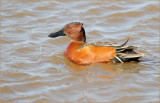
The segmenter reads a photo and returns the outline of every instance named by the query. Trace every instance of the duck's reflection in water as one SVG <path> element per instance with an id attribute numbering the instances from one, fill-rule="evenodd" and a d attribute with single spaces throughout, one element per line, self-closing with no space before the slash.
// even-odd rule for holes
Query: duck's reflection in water
<path id="1" fill-rule="evenodd" d="M 124 73 L 139 73 L 140 69 L 141 71 L 141 67 L 144 68 L 142 64 L 141 66 L 140 64 L 136 62 L 120 63 L 99 63 L 88 65 L 81 65 L 71 62 L 69 59 L 65 58 L 66 64 L 67 65 L 70 72 L 75 76 L 84 76 L 85 82 L 94 80 L 99 79 L 110 79 L 115 80 L 113 79 L 118 78 L 118 76 Z"/>

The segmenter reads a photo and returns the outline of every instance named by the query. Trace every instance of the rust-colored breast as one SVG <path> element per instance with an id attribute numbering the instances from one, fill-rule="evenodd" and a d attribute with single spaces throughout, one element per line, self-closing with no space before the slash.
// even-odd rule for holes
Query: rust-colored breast
<path id="1" fill-rule="evenodd" d="M 65 55 L 71 60 L 76 63 L 86 65 L 84 64 L 89 64 L 103 62 L 109 62 L 110 60 L 111 59 L 115 57 L 116 55 L 116 49 L 112 47 L 108 47 L 92 46 L 86 46 L 82 48 L 79 47 L 82 47 L 83 44 L 78 42 L 71 42 L 67 48 L 65 52 Z"/>

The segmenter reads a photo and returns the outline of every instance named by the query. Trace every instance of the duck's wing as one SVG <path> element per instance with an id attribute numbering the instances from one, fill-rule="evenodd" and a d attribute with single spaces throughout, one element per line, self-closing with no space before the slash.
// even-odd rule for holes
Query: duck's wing
<path id="1" fill-rule="evenodd" d="M 120 45 L 120 44 L 116 44 L 116 43 L 109 43 L 109 42 L 96 41 L 96 42 L 85 43 L 82 47 L 85 47 L 85 46 L 102 46 L 103 47 L 109 46 L 109 47 L 115 47 L 116 49 L 120 49 L 121 47 L 126 47 L 125 45 L 129 40 L 128 38 L 126 42 Z M 127 46 L 127 47 L 129 47 Z"/>
<path id="2" fill-rule="evenodd" d="M 116 49 L 117 56 L 115 58 L 111 59 L 116 62 L 120 62 L 135 61 L 139 61 L 138 59 L 143 56 L 145 55 L 142 53 L 135 52 L 135 48 L 136 49 L 138 48 L 135 46 L 128 46 L 126 45 L 129 40 L 128 38 L 127 41 L 124 43 L 120 45 L 120 44 L 105 42 L 98 41 L 96 42 L 86 43 L 81 47 L 88 46 L 102 46 L 106 47 L 105 46 L 117 48 Z"/>

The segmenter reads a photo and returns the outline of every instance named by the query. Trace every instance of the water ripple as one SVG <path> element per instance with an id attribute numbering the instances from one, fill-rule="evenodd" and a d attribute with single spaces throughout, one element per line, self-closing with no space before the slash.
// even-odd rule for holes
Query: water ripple
<path id="1" fill-rule="evenodd" d="M 159 73 L 159 34 L 158 36 L 159 28 L 159 8 L 158 1 L 154 0 L 148 1 L 108 1 L 104 0 L 96 1 L 76 1 L 72 0 L 68 1 L 62 0 L 63 1 L 55 0 L 54 1 L 48 0 L 3 0 L 1 9 L 2 20 L 1 23 L 1 38 L 1 68 L 1 101 L 9 103 L 20 103 L 25 102 L 34 103 L 73 102 L 110 102 L 114 103 L 121 102 L 125 103 L 132 102 L 138 103 L 143 102 L 147 103 L 152 102 L 159 102 L 158 93 L 159 95 L 158 89 L 159 85 L 158 80 L 159 76 L 158 71 Z M 124 42 L 128 36 L 130 39 L 128 45 L 134 45 L 139 47 L 138 51 L 146 54 L 145 57 L 141 58 L 141 62 L 137 63 L 134 62 L 121 64 L 114 64 L 100 63 L 84 66 L 79 65 L 72 62 L 64 56 L 64 51 L 71 39 L 66 37 L 52 38 L 48 38 L 48 34 L 55 32 L 62 28 L 66 24 L 75 21 L 83 22 L 87 37 L 88 42 L 100 40 L 101 41 L 106 41 L 120 43 Z"/>

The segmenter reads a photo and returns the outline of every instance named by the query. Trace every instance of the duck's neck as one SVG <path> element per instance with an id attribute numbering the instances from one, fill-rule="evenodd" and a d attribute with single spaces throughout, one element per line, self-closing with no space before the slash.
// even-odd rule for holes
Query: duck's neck
<path id="1" fill-rule="evenodd" d="M 86 43 L 83 41 L 78 41 L 72 40 L 68 46 L 67 49 L 77 49 Z"/>

